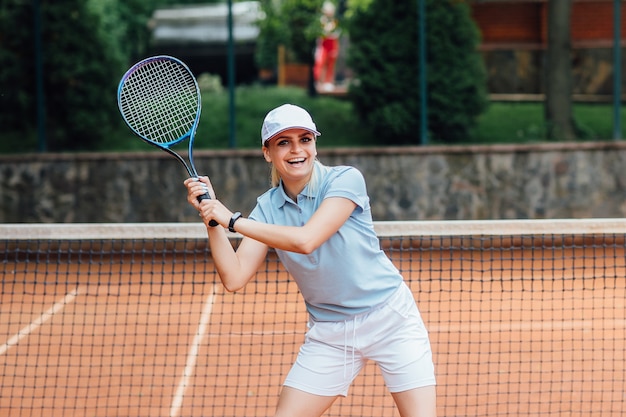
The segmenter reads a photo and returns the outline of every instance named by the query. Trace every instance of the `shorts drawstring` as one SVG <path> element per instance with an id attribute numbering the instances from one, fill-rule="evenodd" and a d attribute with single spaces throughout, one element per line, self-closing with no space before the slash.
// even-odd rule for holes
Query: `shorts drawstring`
<path id="1" fill-rule="evenodd" d="M 351 361 L 352 365 L 351 370 L 351 376 L 354 375 L 355 354 L 356 334 L 356 317 L 353 317 L 351 321 L 352 321 L 352 341 L 351 345 L 352 349 L 351 356 L 352 354 Z M 344 381 L 347 377 L 347 362 L 348 340 L 348 326 L 349 320 L 344 321 Z"/>
<path id="2" fill-rule="evenodd" d="M 352 340 L 353 338 L 352 345 L 352 361 L 351 378 L 354 374 L 355 358 L 356 333 L 356 316 L 353 320 L 353 335 Z"/>
<path id="3" fill-rule="evenodd" d="M 344 380 L 346 379 L 347 373 L 347 331 L 348 333 L 347 327 L 348 321 L 345 321 L 344 324 L 344 376 Z"/>

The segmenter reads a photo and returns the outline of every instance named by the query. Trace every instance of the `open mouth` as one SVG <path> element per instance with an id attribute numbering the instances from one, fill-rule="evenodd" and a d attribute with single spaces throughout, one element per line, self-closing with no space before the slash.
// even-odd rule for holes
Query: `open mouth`
<path id="1" fill-rule="evenodd" d="M 292 165 L 300 164 L 305 162 L 306 158 L 295 158 L 288 161 L 288 163 Z"/>

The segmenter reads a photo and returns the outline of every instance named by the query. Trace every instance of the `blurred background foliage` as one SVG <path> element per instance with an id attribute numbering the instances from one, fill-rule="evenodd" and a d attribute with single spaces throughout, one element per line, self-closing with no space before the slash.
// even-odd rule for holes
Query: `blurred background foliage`
<path id="1" fill-rule="evenodd" d="M 38 0 L 39 6 L 32 0 L 3 0 L 0 6 L 0 123 L 14 150 L 36 150 L 36 110 L 35 25 L 37 13 L 41 22 L 40 26 L 43 55 L 43 88 L 45 95 L 47 149 L 53 151 L 93 149 L 106 140 L 120 122 L 115 100 L 115 92 L 120 76 L 129 63 L 146 53 L 150 36 L 148 21 L 155 8 L 168 4 L 193 3 L 187 0 Z"/>
<path id="2" fill-rule="evenodd" d="M 35 44 L 36 13 L 40 12 L 45 96 L 45 128 L 48 151 L 120 150 L 145 147 L 123 124 L 116 107 L 115 91 L 122 74 L 131 64 L 154 52 L 151 48 L 151 17 L 156 8 L 197 4 L 197 0 L 1 0 L 0 5 L 0 122 L 3 126 L 0 152 L 33 152 L 37 150 L 37 106 Z M 417 2 L 413 0 L 337 0 L 337 9 L 344 34 L 351 40 L 347 58 L 355 77 L 345 98 L 314 96 L 310 91 L 257 84 L 236 85 L 237 147 L 258 147 L 258 127 L 265 113 L 275 105 L 290 102 L 308 107 L 325 132 L 323 146 L 400 145 L 419 144 Z M 492 143 L 498 141 L 536 141 L 545 139 L 545 124 L 542 120 L 540 103 L 488 105 L 484 67 L 477 49 L 481 37 L 463 0 L 425 0 L 427 9 L 428 119 L 430 143 Z M 276 67 L 278 45 L 285 45 L 298 60 L 311 65 L 316 38 L 319 34 L 319 12 L 324 0 L 260 0 L 264 17 L 258 22 L 260 33 L 254 52 L 258 68 Z M 205 74 L 195 74 L 215 87 L 203 90 L 203 114 L 197 138 L 198 148 L 223 148 L 228 146 L 228 93 L 215 86 L 216 82 Z M 581 114 L 582 139 L 610 138 L 610 116 L 592 111 L 581 111 L 577 105 L 576 118 Z M 524 125 L 517 125 L 513 116 L 531 114 L 532 119 L 522 117 Z"/>
<path id="3" fill-rule="evenodd" d="M 348 30 L 353 41 L 349 51 L 349 65 L 358 75 L 358 82 L 351 86 L 351 97 L 360 118 L 373 129 L 376 135 L 388 144 L 414 144 L 416 133 L 420 131 L 420 87 L 417 70 L 419 63 L 418 54 L 417 1 L 394 2 L 372 1 L 369 6 L 357 9 L 348 21 Z M 476 126 L 477 118 L 487 108 L 486 72 L 482 59 L 478 52 L 480 37 L 478 29 L 471 17 L 469 6 L 462 2 L 427 0 L 425 4 L 427 26 L 426 43 L 428 76 L 427 89 L 429 137 L 451 143 L 467 140 Z"/>

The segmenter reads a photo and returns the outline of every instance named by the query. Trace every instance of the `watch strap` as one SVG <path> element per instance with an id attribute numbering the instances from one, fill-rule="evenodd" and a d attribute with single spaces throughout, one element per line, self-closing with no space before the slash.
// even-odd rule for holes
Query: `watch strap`
<path id="1" fill-rule="evenodd" d="M 235 212 L 232 216 L 229 222 L 228 229 L 229 231 L 234 233 L 236 232 L 234 229 L 234 225 L 237 220 L 242 217 L 242 214 L 239 212 Z"/>

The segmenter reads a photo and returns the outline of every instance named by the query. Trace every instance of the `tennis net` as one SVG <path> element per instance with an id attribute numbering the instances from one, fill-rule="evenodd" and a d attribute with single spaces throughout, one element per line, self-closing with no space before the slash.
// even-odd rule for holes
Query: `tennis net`
<path id="1" fill-rule="evenodd" d="M 26 224 L 0 225 L 1 268 L 0 329 L 0 415 L 14 416 L 261 416 L 272 415 L 283 378 L 293 362 L 306 328 L 306 314 L 299 292 L 272 252 L 255 278 L 242 292 L 225 293 L 217 277 L 202 224 L 177 224 Z M 436 367 L 439 416 L 625 416 L 626 412 L 626 220 L 617 219 L 576 220 L 401 222 L 375 223 L 382 245 L 413 291 L 430 333 Z M 394 416 L 398 415 L 375 364 L 368 364 L 351 388 L 348 397 L 337 400 L 326 416 Z M 238 244 L 238 235 L 231 235 L 233 246 Z"/>

